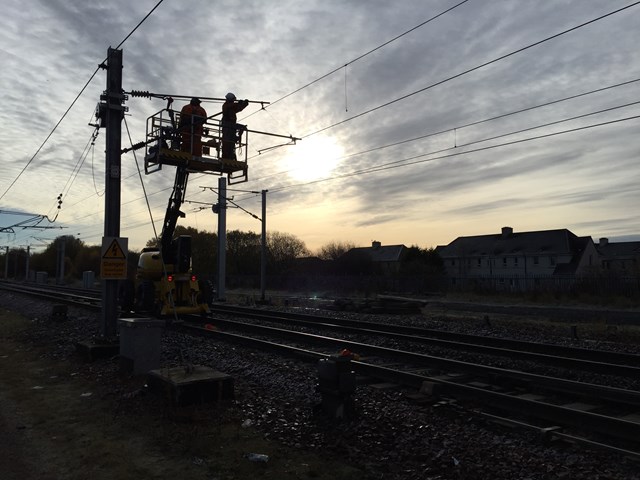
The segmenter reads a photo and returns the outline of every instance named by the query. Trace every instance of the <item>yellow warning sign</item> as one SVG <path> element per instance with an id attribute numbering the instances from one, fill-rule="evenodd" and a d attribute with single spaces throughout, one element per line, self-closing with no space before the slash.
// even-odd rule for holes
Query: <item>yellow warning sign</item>
<path id="1" fill-rule="evenodd" d="M 103 237 L 101 253 L 101 270 L 100 274 L 102 279 L 127 279 L 128 238 Z"/>
<path id="2" fill-rule="evenodd" d="M 103 259 L 125 259 L 126 261 L 126 256 L 121 247 L 117 239 L 113 239 L 106 251 L 102 256 Z"/>

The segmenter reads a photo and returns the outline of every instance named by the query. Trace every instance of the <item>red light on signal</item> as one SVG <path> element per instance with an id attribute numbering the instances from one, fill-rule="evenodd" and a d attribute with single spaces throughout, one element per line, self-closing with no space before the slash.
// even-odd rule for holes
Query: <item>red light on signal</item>
<path id="1" fill-rule="evenodd" d="M 167 281 L 169 282 L 173 282 L 173 277 L 172 275 L 168 275 L 167 277 Z"/>
<path id="2" fill-rule="evenodd" d="M 191 277 L 191 281 L 193 282 L 197 281 L 197 277 L 196 275 L 192 275 Z"/>

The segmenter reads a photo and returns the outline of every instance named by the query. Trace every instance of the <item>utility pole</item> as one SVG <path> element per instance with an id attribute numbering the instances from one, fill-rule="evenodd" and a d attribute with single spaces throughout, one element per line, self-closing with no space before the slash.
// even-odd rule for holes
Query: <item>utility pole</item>
<path id="1" fill-rule="evenodd" d="M 124 113 L 124 96 L 122 88 L 122 50 L 109 48 L 106 65 L 107 73 L 107 88 L 102 100 L 106 101 L 106 161 L 105 184 L 105 208 L 104 237 L 120 237 L 121 175 L 121 124 Z M 117 329 L 118 301 L 118 279 L 102 279 L 102 317 L 100 333 L 103 339 L 115 339 Z"/>
<path id="2" fill-rule="evenodd" d="M 18 280 L 19 264 L 19 250 L 17 249 L 14 250 L 15 255 L 14 270 L 14 280 Z"/>
<path id="3" fill-rule="evenodd" d="M 8 280 L 8 276 L 9 260 L 9 248 L 7 245 L 5 248 L 5 266 L 4 279 L 7 280 Z"/>
<path id="4" fill-rule="evenodd" d="M 25 281 L 29 281 L 29 276 L 30 256 L 30 246 L 27 246 L 26 255 L 25 275 Z"/>
<path id="5" fill-rule="evenodd" d="M 56 269 L 57 276 L 56 277 L 56 284 L 61 285 L 64 283 L 65 269 L 65 253 L 66 241 L 64 236 L 57 238 L 57 247 L 56 252 L 57 256 Z"/>
<path id="6" fill-rule="evenodd" d="M 218 266 L 218 274 L 217 297 L 217 301 L 225 301 L 226 299 L 225 287 L 226 267 L 226 214 L 227 210 L 226 191 L 226 177 L 222 176 L 218 180 Z"/>
<path id="7" fill-rule="evenodd" d="M 266 263 L 267 259 L 266 254 L 266 194 L 268 190 L 261 190 L 262 202 L 262 215 L 261 248 L 261 274 L 260 278 L 261 292 L 261 301 L 264 302 L 265 301 L 266 279 Z"/>

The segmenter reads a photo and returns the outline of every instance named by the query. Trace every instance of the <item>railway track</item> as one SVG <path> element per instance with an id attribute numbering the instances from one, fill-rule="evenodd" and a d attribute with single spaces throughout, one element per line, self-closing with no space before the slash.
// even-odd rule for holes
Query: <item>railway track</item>
<path id="1" fill-rule="evenodd" d="M 33 296 L 45 300 L 55 303 L 78 306 L 96 310 L 101 310 L 101 292 L 96 290 L 82 289 L 74 289 L 62 286 L 43 285 L 33 284 L 26 284 L 4 281 L 0 281 L 0 289 L 11 292 Z"/>
<path id="2" fill-rule="evenodd" d="M 463 335 L 433 330 L 323 317 L 235 307 L 228 305 L 217 305 L 204 325 L 201 317 L 192 317 L 173 324 L 173 329 L 191 334 L 207 336 L 314 362 L 346 348 L 361 355 L 351 363 L 362 383 L 385 381 L 409 389 L 414 400 L 419 400 L 417 392 L 424 389 L 437 393 L 438 398 L 457 399 L 487 418 L 536 428 L 542 435 L 595 445 L 640 458 L 640 424 L 640 392 L 631 390 L 530 373 L 410 351 L 403 348 L 391 348 L 353 339 L 377 337 L 408 345 L 416 343 L 450 349 L 461 349 L 479 356 L 498 356 L 545 364 L 557 368 L 604 373 L 618 377 L 628 377 L 635 380 L 640 376 L 640 359 L 635 355 L 563 347 L 510 340 Z M 86 308 L 99 309 L 95 293 L 59 292 L 40 287 L 8 286 L 3 281 L 0 287 L 23 294 L 36 295 L 53 302 L 70 302 Z M 327 330 L 350 338 L 292 330 L 292 329 Z"/>
<path id="3" fill-rule="evenodd" d="M 382 347 L 330 337 L 226 320 L 213 321 L 220 330 L 186 324 L 175 327 L 182 331 L 224 339 L 255 348 L 267 349 L 289 356 L 311 360 L 325 358 L 343 348 L 362 353 L 359 360 L 352 361 L 352 366 L 361 379 L 366 377 L 410 388 L 417 391 L 427 385 L 440 396 L 460 398 L 477 408 L 482 408 L 485 414 L 505 420 L 505 412 L 511 416 L 511 421 L 520 422 L 524 419 L 535 418 L 540 430 L 554 435 L 561 434 L 576 441 L 593 442 L 582 435 L 570 435 L 560 430 L 569 428 L 596 435 L 606 441 L 621 442 L 637 450 L 636 443 L 640 437 L 640 392 L 532 374 Z M 626 449 L 609 444 L 611 449 Z"/>
<path id="4" fill-rule="evenodd" d="M 526 342 L 513 339 L 473 335 L 430 329 L 366 321 L 287 312 L 274 312 L 261 309 L 216 304 L 211 307 L 213 314 L 221 314 L 236 315 L 254 320 L 285 325 L 292 325 L 312 329 L 320 328 L 345 333 L 368 334 L 400 341 L 467 351 L 473 353 L 500 356 L 539 363 L 544 363 L 559 367 L 609 374 L 615 369 L 616 374 L 622 374 L 640 379 L 640 355 L 555 345 L 546 343 Z"/>

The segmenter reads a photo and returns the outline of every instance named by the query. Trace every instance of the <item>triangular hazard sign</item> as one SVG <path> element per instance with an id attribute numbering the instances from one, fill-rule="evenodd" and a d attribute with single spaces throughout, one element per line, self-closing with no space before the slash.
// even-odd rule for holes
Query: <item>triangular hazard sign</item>
<path id="1" fill-rule="evenodd" d="M 124 253 L 117 240 L 118 239 L 114 239 L 105 252 L 102 258 L 107 259 L 126 259 L 126 255 Z"/>

